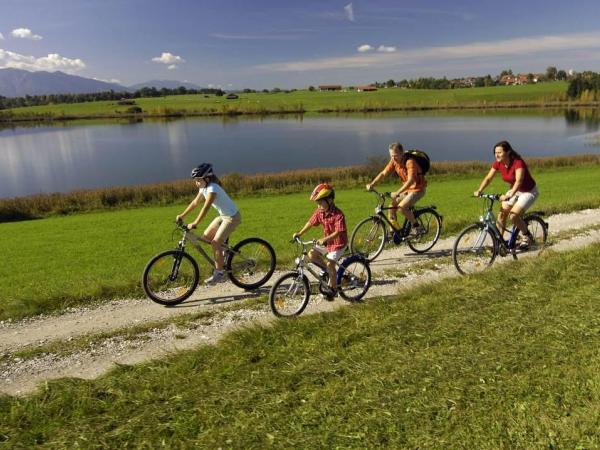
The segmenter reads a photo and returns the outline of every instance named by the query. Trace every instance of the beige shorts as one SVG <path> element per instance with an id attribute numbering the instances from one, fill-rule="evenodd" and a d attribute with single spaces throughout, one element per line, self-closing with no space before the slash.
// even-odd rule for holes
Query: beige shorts
<path id="1" fill-rule="evenodd" d="M 204 232 L 205 237 L 213 236 L 212 240 L 217 240 L 222 243 L 224 243 L 237 226 L 241 223 L 241 215 L 239 211 L 233 216 L 219 216 L 214 219 L 206 229 Z"/>
<path id="2" fill-rule="evenodd" d="M 329 252 L 325 246 L 316 245 L 312 248 L 316 251 L 327 258 L 327 259 L 335 262 L 339 260 L 340 258 L 344 253 L 346 249 L 345 247 Z"/>
<path id="3" fill-rule="evenodd" d="M 517 206 L 524 212 L 528 210 L 533 204 L 536 200 L 539 195 L 539 193 L 536 186 L 529 192 L 522 192 L 518 191 L 512 197 L 505 201 L 508 205 L 512 207 Z"/>
<path id="4" fill-rule="evenodd" d="M 426 193 L 425 189 L 421 190 L 423 191 L 413 192 L 407 192 L 403 193 L 397 198 L 396 203 L 398 204 L 405 200 L 409 201 L 408 202 L 408 206 L 414 206 L 418 201 L 424 197 Z"/>

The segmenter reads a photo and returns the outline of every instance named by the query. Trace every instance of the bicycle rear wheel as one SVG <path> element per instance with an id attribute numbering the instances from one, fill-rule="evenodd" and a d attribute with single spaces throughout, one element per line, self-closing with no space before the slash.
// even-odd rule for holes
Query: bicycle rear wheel
<path id="1" fill-rule="evenodd" d="M 343 299 L 350 301 L 357 301 L 364 297 L 371 285 L 371 271 L 368 261 L 361 256 L 354 255 L 347 258 L 341 263 L 337 273 L 338 292 Z"/>
<path id="2" fill-rule="evenodd" d="M 378 216 L 373 216 L 365 219 L 356 225 L 352 233 L 350 241 L 350 248 L 352 253 L 363 255 L 370 263 L 379 256 L 383 249 L 387 238 L 387 233 L 385 224 Z"/>
<path id="3" fill-rule="evenodd" d="M 297 272 L 290 272 L 279 278 L 273 285 L 269 294 L 269 302 L 272 312 L 278 317 L 291 317 L 301 314 L 307 305 L 311 294 L 309 281 L 305 276 L 301 275 Z"/>
<path id="4" fill-rule="evenodd" d="M 452 252 L 452 257 L 455 267 L 462 275 L 480 272 L 492 264 L 497 254 L 498 246 L 494 235 L 480 224 L 474 224 L 464 229 L 459 235 L 455 241 Z"/>
<path id="5" fill-rule="evenodd" d="M 145 292 L 150 299 L 160 304 L 170 306 L 180 303 L 192 295 L 198 284 L 199 280 L 199 270 L 196 261 L 188 254 L 179 250 L 170 250 L 161 253 L 153 257 L 148 263 L 143 271 L 142 284 Z"/>
<path id="6" fill-rule="evenodd" d="M 423 228 L 424 232 L 414 237 L 409 238 L 407 241 L 408 246 L 417 253 L 423 253 L 431 249 L 435 245 L 439 238 L 441 230 L 442 222 L 441 217 L 434 208 L 425 208 L 420 210 L 415 211 L 415 218 L 420 226 Z"/>
<path id="7" fill-rule="evenodd" d="M 514 258 L 515 257 L 526 254 L 533 256 L 537 256 L 542 252 L 546 245 L 547 241 L 547 224 L 541 217 L 535 214 L 525 215 L 524 220 L 529 231 L 533 237 L 533 243 L 526 247 L 520 248 L 524 238 L 522 234 L 518 231 L 515 247 L 512 249 Z"/>
<path id="8" fill-rule="evenodd" d="M 241 288 L 249 290 L 256 289 L 268 281 L 274 272 L 276 264 L 276 258 L 274 250 L 268 242 L 262 239 L 253 237 L 243 240 L 236 244 L 228 254 L 225 263 L 225 267 L 233 284 Z"/>

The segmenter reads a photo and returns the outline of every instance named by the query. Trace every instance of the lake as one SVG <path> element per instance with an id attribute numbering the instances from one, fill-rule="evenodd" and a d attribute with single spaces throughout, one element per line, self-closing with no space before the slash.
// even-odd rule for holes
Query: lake
<path id="1" fill-rule="evenodd" d="M 600 120 L 594 110 L 545 112 L 529 111 L 491 111 L 360 114 L 340 116 L 314 115 L 256 118 L 192 118 L 169 121 L 144 121 L 132 123 L 102 122 L 84 122 L 0 129 L 0 198 L 22 196 L 42 192 L 66 192 L 76 189 L 152 183 L 186 178 L 194 166 L 205 161 L 213 163 L 218 174 L 272 172 L 315 167 L 330 167 L 362 164 L 372 155 L 386 155 L 389 142 L 400 141 L 407 148 L 418 148 L 427 152 L 433 160 L 479 160 L 492 161 L 492 145 L 505 138 L 525 157 L 593 153 L 600 149 Z"/>

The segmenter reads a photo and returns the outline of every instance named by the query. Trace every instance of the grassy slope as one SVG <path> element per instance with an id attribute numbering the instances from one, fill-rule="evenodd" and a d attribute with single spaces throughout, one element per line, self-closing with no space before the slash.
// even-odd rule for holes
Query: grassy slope
<path id="1" fill-rule="evenodd" d="M 3 256 L 0 263 L 0 319 L 25 316 L 66 307 L 75 303 L 127 295 L 142 296 L 139 280 L 144 265 L 154 253 L 176 246 L 177 239 L 171 240 L 172 220 L 183 208 L 182 204 L 168 207 L 156 207 L 58 217 L 32 221 L 0 224 L 0 251 Z M 247 236 L 257 235 L 266 238 L 276 249 L 279 267 L 288 267 L 296 249 L 287 242 L 291 234 L 303 225 L 314 207 L 306 193 L 298 194 L 240 198 L 236 200 L 243 214 L 243 225 L 234 235 L 234 242 Z M 597 165 L 537 171 L 534 175 L 540 186 L 541 196 L 535 208 L 549 211 L 563 211 L 600 206 L 600 194 L 596 188 L 600 169 Z M 477 218 L 480 212 L 481 201 L 469 197 L 479 183 L 480 178 L 450 178 L 431 179 L 429 191 L 424 204 L 436 204 L 444 218 L 445 233 L 453 233 Z M 361 219 L 373 212 L 374 196 L 359 189 L 348 189 L 337 192 L 338 204 L 346 214 L 349 231 Z M 201 263 L 201 276 L 208 276 L 208 266 Z M 495 188 L 505 190 L 505 185 L 497 178 Z"/>
<path id="2" fill-rule="evenodd" d="M 474 106 L 482 106 L 499 103 L 521 104 L 519 103 L 538 104 L 562 100 L 567 87 L 567 82 L 556 82 L 521 86 L 501 86 L 478 88 L 443 90 L 381 89 L 375 92 L 310 92 L 305 90 L 288 93 L 265 94 L 261 93 L 241 94 L 237 100 L 227 100 L 223 97 L 211 96 L 207 98 L 202 95 L 171 96 L 162 98 L 145 98 L 135 100 L 145 113 L 163 115 L 169 111 L 184 111 L 191 113 L 220 113 L 237 111 L 252 112 L 270 111 L 269 112 L 300 110 L 311 112 L 330 110 L 361 110 L 369 108 L 379 109 L 415 107 Z M 19 115 L 40 114 L 48 114 L 72 116 L 93 116 L 114 115 L 116 111 L 124 112 L 128 107 L 117 106 L 115 101 L 104 101 L 87 103 L 48 105 L 7 110 Z"/>
<path id="3" fill-rule="evenodd" d="M 449 280 L 415 290 L 397 298 L 374 300 L 332 313 L 276 323 L 272 328 L 253 327 L 231 334 L 215 347 L 207 347 L 141 366 L 123 367 L 96 381 L 64 380 L 48 384 L 37 395 L 24 399 L 0 398 L 0 438 L 16 448 L 42 444 L 55 448 L 102 446 L 240 448 L 402 448 L 596 448 L 600 446 L 600 386 L 597 375 L 600 368 L 600 306 L 597 300 L 600 245 L 568 254 L 548 254 L 540 259 L 499 265 L 482 276 Z"/>

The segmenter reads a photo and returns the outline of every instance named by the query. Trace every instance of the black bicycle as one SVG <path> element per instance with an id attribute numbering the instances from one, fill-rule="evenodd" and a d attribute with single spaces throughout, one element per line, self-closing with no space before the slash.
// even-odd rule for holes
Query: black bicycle
<path id="1" fill-rule="evenodd" d="M 424 253 L 431 249 L 439 239 L 442 225 L 442 217 L 436 210 L 436 206 L 430 206 L 419 208 L 411 208 L 416 220 L 422 229 L 417 235 L 411 235 L 411 223 L 405 219 L 400 229 L 396 229 L 384 212 L 394 208 L 385 206 L 386 199 L 392 199 L 389 192 L 380 193 L 374 189 L 370 190 L 376 195 L 378 203 L 375 209 L 375 214 L 366 218 L 357 224 L 352 233 L 350 241 L 350 248 L 353 253 L 361 254 L 371 262 L 380 255 L 386 243 L 391 242 L 398 245 L 404 242 L 416 253 Z"/>
<path id="2" fill-rule="evenodd" d="M 208 263 L 209 269 L 211 274 L 215 266 L 214 261 L 202 247 L 199 242 L 205 242 L 202 238 L 192 233 L 182 221 L 178 221 L 176 231 L 182 232 L 182 237 L 176 249 L 164 251 L 153 257 L 147 264 L 143 272 L 142 285 L 148 297 L 157 303 L 170 306 L 180 303 L 192 295 L 200 281 L 200 272 L 197 262 L 190 254 L 185 251 L 186 242 L 190 243 Z M 223 246 L 225 271 L 232 283 L 240 288 L 248 290 L 254 290 L 266 283 L 274 272 L 276 265 L 276 257 L 272 246 L 265 240 L 256 237 L 252 237 L 243 240 L 231 247 L 226 242 Z"/>

